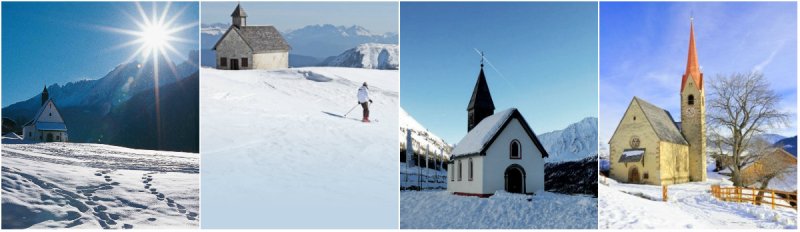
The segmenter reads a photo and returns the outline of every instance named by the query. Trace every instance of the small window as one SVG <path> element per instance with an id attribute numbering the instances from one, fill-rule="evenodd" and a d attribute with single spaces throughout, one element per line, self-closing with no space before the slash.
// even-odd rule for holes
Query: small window
<path id="1" fill-rule="evenodd" d="M 49 116 L 52 116 L 52 113 L 50 111 Z"/>
<path id="2" fill-rule="evenodd" d="M 220 60 L 220 66 L 227 66 L 227 58 L 225 57 L 221 57 Z"/>
<path id="3" fill-rule="evenodd" d="M 468 180 L 471 181 L 473 180 L 473 162 L 471 157 L 468 161 L 469 161 L 468 166 Z"/>
<path id="4" fill-rule="evenodd" d="M 458 162 L 458 181 L 461 181 L 462 179 L 462 163 L 460 159 Z"/>
<path id="5" fill-rule="evenodd" d="M 633 120 L 635 121 L 636 120 L 636 116 L 633 116 Z"/>
<path id="6" fill-rule="evenodd" d="M 59 135 L 57 135 L 56 138 L 57 141 L 61 141 L 61 139 Z"/>
<path id="7" fill-rule="evenodd" d="M 455 180 L 454 169 L 456 169 L 452 167 L 450 168 L 449 169 L 450 177 L 451 182 Z"/>
<path id="8" fill-rule="evenodd" d="M 243 58 L 241 59 L 242 65 L 242 67 L 248 67 L 248 58 Z"/>
<path id="9" fill-rule="evenodd" d="M 29 132 L 28 136 L 31 137 L 32 137 L 32 132 Z"/>
<path id="10" fill-rule="evenodd" d="M 513 139 L 510 145 L 510 159 L 521 159 L 521 155 L 520 153 L 521 147 L 519 141 L 515 139 L 514 141 Z"/>
<path id="11" fill-rule="evenodd" d="M 694 105 L 695 99 L 693 95 L 689 95 L 687 99 L 688 106 L 689 105 Z"/>
<path id="12" fill-rule="evenodd" d="M 649 177 L 649 173 L 648 172 L 644 172 L 643 177 L 643 179 L 648 179 Z"/>

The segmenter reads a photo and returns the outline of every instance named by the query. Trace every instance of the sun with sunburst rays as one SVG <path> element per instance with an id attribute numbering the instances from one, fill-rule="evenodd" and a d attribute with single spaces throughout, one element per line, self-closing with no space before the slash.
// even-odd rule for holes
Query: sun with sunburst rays
<path id="1" fill-rule="evenodd" d="M 159 84 L 159 60 L 163 59 L 176 78 L 178 78 L 177 70 L 170 58 L 170 54 L 181 56 L 181 53 L 174 47 L 178 43 L 192 44 L 197 42 L 197 38 L 181 38 L 178 34 L 182 31 L 198 27 L 198 21 L 193 19 L 190 23 L 179 24 L 177 19 L 181 18 L 187 7 L 179 9 L 171 9 L 172 5 L 170 2 L 161 3 L 155 2 L 151 2 L 149 13 L 141 3 L 135 2 L 135 6 L 138 17 L 127 12 L 123 12 L 136 26 L 131 28 L 104 27 L 106 30 L 131 36 L 129 41 L 113 48 L 120 48 L 135 47 L 134 52 L 124 61 L 127 63 L 139 58 L 146 62 L 152 61 L 155 99 L 156 118 L 159 146 L 161 142 L 161 136 Z M 162 9 L 159 9 L 159 4 L 163 5 Z M 138 67 L 141 68 L 145 65 L 139 64 Z M 188 61 L 192 63 L 196 63 L 199 61 Z"/>

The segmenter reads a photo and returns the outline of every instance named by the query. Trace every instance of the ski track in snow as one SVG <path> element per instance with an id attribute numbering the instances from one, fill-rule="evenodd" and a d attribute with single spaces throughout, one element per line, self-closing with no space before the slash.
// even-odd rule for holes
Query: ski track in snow
<path id="1" fill-rule="evenodd" d="M 202 173 L 204 218 L 203 228 L 397 228 L 398 164 L 396 152 L 399 78 L 397 71 L 328 67 L 313 67 L 270 71 L 256 70 L 227 71 L 204 68 L 201 84 L 202 107 L 201 112 L 203 163 Z M 370 97 L 375 101 L 370 107 L 370 117 L 380 121 L 367 124 L 360 122 L 362 108 L 357 105 L 356 90 L 365 81 L 369 83 Z M 345 119 L 333 115 L 344 115 L 350 108 L 354 108 Z"/>
<path id="2" fill-rule="evenodd" d="M 722 202 L 710 196 L 710 186 L 716 184 L 730 187 L 731 183 L 722 176 L 709 171 L 709 179 L 705 182 L 696 182 L 673 185 L 668 186 L 668 201 L 663 203 L 661 193 L 661 186 L 627 184 L 617 183 L 611 179 L 607 179 L 608 185 L 602 183 L 598 185 L 599 194 L 600 220 L 599 225 L 601 229 L 719 229 L 796 229 L 797 215 L 795 209 L 779 208 L 773 210 L 767 205 L 758 206 L 747 203 Z M 639 194 L 651 199 L 647 199 L 632 194 Z"/>
<path id="3" fill-rule="evenodd" d="M 3 228 L 120 228 L 124 229 L 141 228 L 197 228 L 199 224 L 199 207 L 198 154 L 140 150 L 97 144 L 57 143 L 22 144 L 9 144 L 4 141 L 2 156 L 2 192 Z"/>

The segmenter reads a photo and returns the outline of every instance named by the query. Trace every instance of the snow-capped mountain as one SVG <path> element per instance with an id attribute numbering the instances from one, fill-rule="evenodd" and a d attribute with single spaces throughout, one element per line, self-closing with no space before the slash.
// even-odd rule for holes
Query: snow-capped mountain
<path id="1" fill-rule="evenodd" d="M 775 142 L 774 145 L 776 146 L 780 146 L 785 150 L 795 156 L 797 156 L 797 136 L 792 136 L 794 137 L 788 137 Z"/>
<path id="2" fill-rule="evenodd" d="M 386 69 L 397 70 L 399 67 L 399 46 L 395 44 L 388 44 L 366 43 L 350 49 L 335 57 L 328 59 L 323 66 L 351 67 L 373 69 Z"/>
<path id="3" fill-rule="evenodd" d="M 782 135 L 776 134 L 765 133 L 765 134 L 758 135 L 759 138 L 763 139 L 768 142 L 768 143 L 773 144 L 783 139 L 788 138 Z"/>
<path id="4" fill-rule="evenodd" d="M 541 134 L 537 136 L 549 154 L 547 162 L 558 162 L 575 160 L 579 160 L 588 157 L 597 155 L 597 147 L 598 143 L 597 130 L 597 118 L 593 117 L 587 117 L 578 122 L 572 124 L 564 129 Z"/>
<path id="5" fill-rule="evenodd" d="M 357 46 L 366 43 L 398 44 L 399 39 L 396 33 L 375 34 L 363 27 L 355 25 L 349 27 L 341 26 L 336 26 L 329 24 L 311 25 L 295 30 L 291 30 L 283 33 L 286 40 L 292 47 L 291 53 L 316 57 L 327 57 L 334 56 L 346 50 Z"/>
<path id="6" fill-rule="evenodd" d="M 54 84 L 48 87 L 49 96 L 56 104 L 69 129 L 71 142 L 80 142 L 108 143 L 123 146 L 133 146 L 148 149 L 161 149 L 155 146 L 140 146 L 151 142 L 155 138 L 131 131 L 111 130 L 111 125 L 119 126 L 129 124 L 134 125 L 143 130 L 156 130 L 155 125 L 144 124 L 144 119 L 155 119 L 155 100 L 143 101 L 137 100 L 135 104 L 127 104 L 139 95 L 139 99 L 153 98 L 155 94 L 143 95 L 147 91 L 152 91 L 156 87 L 152 62 L 142 63 L 130 62 L 118 65 L 102 78 L 94 80 L 84 80 L 60 84 Z M 187 61 L 177 66 L 163 59 L 159 61 L 158 84 L 160 91 L 160 102 L 162 107 L 175 102 L 179 106 L 173 109 L 186 109 L 197 104 L 198 98 L 197 81 L 186 83 L 194 83 L 194 88 L 185 85 L 173 87 L 169 87 L 176 83 L 181 83 L 193 74 L 197 75 L 197 66 Z M 2 109 L 3 116 L 15 121 L 17 133 L 21 132 L 21 127 L 32 118 L 41 105 L 41 94 L 37 94 L 27 100 L 15 103 Z M 198 151 L 196 140 L 193 145 L 183 146 L 190 143 L 191 138 L 182 133 L 181 136 L 169 136 L 178 139 L 176 147 L 164 148 L 168 150 Z M 199 120 L 192 121 L 190 117 L 181 116 L 181 120 L 175 120 L 176 124 L 164 125 L 168 127 L 178 126 L 184 134 L 187 125 L 196 129 Z M 135 138 L 118 142 L 108 141 L 116 135 Z M 161 119 L 165 120 L 176 115 L 162 115 Z M 197 60 L 196 52 L 190 55 L 190 60 Z M 171 111 L 180 114 L 185 114 L 191 112 Z M 187 99 L 194 99 L 194 102 L 187 102 Z M 141 144 L 136 146 L 132 143 Z M 129 112 L 124 114 L 119 112 Z"/>
<path id="7" fill-rule="evenodd" d="M 290 67 L 299 67 L 314 66 L 318 65 L 327 59 L 338 55 L 343 51 L 353 48 L 361 44 L 368 43 L 398 44 L 399 39 L 396 33 L 388 33 L 380 34 L 374 33 L 363 27 L 355 25 L 349 27 L 343 26 L 336 26 L 329 24 L 324 24 L 320 25 L 310 25 L 298 29 L 282 31 L 281 33 L 293 49 L 290 50 Z M 201 45 L 203 57 L 201 63 L 203 66 L 212 67 L 215 65 L 215 54 L 212 48 L 230 26 L 230 24 L 225 23 L 201 24 Z"/>
<path id="8" fill-rule="evenodd" d="M 399 116 L 400 128 L 399 134 L 401 151 L 406 149 L 406 132 L 410 130 L 412 137 L 412 145 L 415 154 L 425 154 L 427 147 L 432 152 L 438 154 L 440 150 L 445 158 L 449 159 L 453 147 L 438 136 L 430 132 L 410 115 L 401 107 Z"/>

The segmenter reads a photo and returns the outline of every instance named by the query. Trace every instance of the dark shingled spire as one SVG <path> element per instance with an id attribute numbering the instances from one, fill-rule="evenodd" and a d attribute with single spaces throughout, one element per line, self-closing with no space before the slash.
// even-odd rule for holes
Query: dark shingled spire
<path id="1" fill-rule="evenodd" d="M 493 115 L 495 108 L 486 79 L 484 74 L 483 67 L 482 63 L 477 82 L 474 88 L 473 93 L 471 99 L 467 108 L 468 114 L 468 131 L 475 127 L 481 120 L 489 116 Z"/>
<path id="2" fill-rule="evenodd" d="M 242 7 L 237 2 L 237 6 L 231 15 L 231 17 L 247 17 L 247 15 Z"/>
<path id="3" fill-rule="evenodd" d="M 44 105 L 49 99 L 49 94 L 45 84 L 43 91 L 41 95 L 41 105 Z"/>

